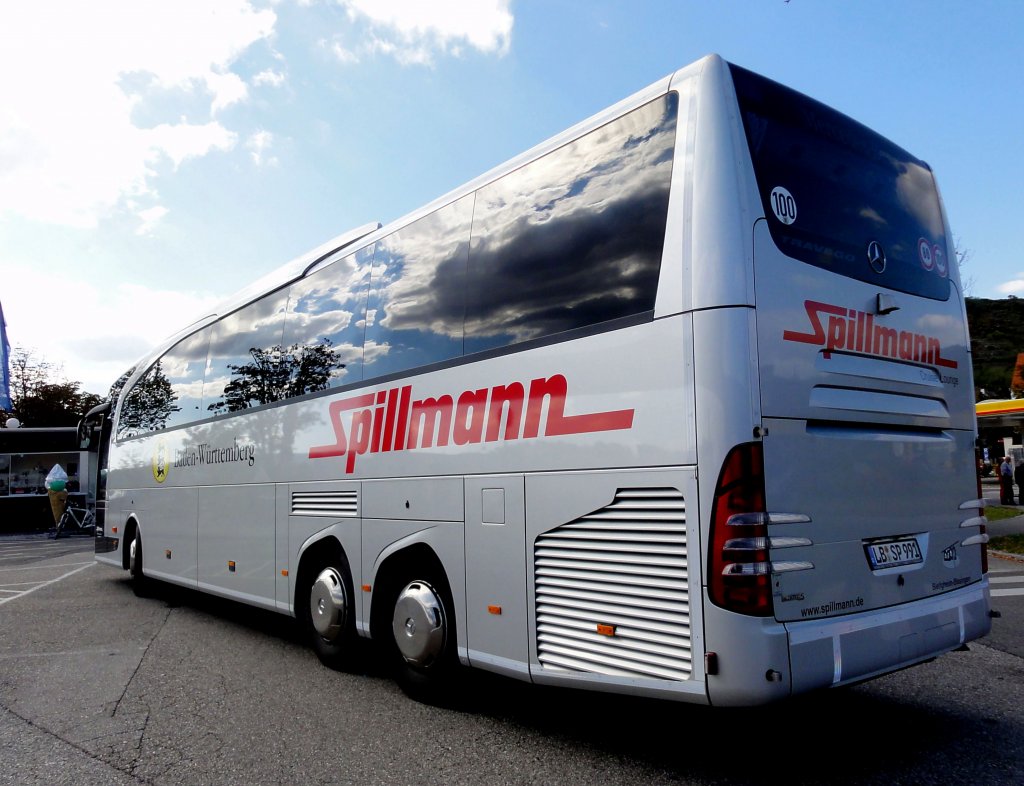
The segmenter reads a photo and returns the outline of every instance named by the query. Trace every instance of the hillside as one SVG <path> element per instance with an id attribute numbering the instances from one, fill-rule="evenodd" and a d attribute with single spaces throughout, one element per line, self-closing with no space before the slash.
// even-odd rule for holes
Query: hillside
<path id="1" fill-rule="evenodd" d="M 966 298 L 966 306 L 972 346 L 975 387 L 985 389 L 987 398 L 1008 398 L 1010 383 L 1016 363 L 1018 353 L 1024 352 L 1024 299 L 1014 298 L 994 300 L 978 298 Z"/>

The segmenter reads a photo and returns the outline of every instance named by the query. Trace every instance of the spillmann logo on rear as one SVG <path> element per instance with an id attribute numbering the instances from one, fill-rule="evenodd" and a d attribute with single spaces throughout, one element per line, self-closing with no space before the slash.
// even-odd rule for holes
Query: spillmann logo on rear
<path id="1" fill-rule="evenodd" d="M 480 443 L 632 429 L 634 409 L 628 409 L 573 415 L 565 415 L 568 396 L 568 384 L 565 375 L 557 374 L 550 377 L 533 379 L 528 386 L 518 382 L 464 391 L 456 396 L 448 394 L 414 399 L 412 385 L 398 387 L 333 401 L 328 408 L 336 439 L 335 443 L 311 447 L 307 456 L 312 459 L 346 456 L 346 474 L 354 473 L 357 455 Z"/>
<path id="2" fill-rule="evenodd" d="M 806 300 L 804 306 L 812 331 L 804 333 L 787 329 L 783 333 L 783 340 L 825 346 L 825 358 L 833 351 L 842 351 L 921 363 L 955 369 L 958 363 L 943 356 L 940 339 L 928 335 L 876 324 L 874 315 L 854 309 L 816 301 Z"/>

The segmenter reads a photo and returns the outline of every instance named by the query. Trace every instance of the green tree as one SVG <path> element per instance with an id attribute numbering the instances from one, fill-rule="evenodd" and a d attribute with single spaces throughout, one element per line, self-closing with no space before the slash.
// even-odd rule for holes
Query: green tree
<path id="1" fill-rule="evenodd" d="M 77 381 L 57 380 L 60 369 L 31 350 L 17 345 L 12 350 L 10 357 L 12 413 L 0 413 L 3 423 L 11 416 L 17 417 L 24 427 L 55 427 L 76 425 L 84 413 L 102 401 L 100 397 L 80 390 L 80 385 Z"/>

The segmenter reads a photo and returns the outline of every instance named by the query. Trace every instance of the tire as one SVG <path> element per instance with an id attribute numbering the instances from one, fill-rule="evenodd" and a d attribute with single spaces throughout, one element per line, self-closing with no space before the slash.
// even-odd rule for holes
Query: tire
<path id="1" fill-rule="evenodd" d="M 440 568 L 428 569 L 420 568 L 406 579 L 394 583 L 391 592 L 390 648 L 395 679 L 406 694 L 415 700 L 430 704 L 450 705 L 460 700 L 454 606 L 446 577 Z"/>
<path id="2" fill-rule="evenodd" d="M 135 596 L 144 597 L 148 594 L 148 583 L 144 575 L 143 566 L 142 535 L 137 526 L 133 532 L 131 540 L 128 545 L 129 553 L 129 576 Z"/>
<path id="3" fill-rule="evenodd" d="M 307 574 L 309 578 L 303 582 L 296 600 L 300 616 L 308 641 L 322 663 L 329 668 L 342 671 L 350 671 L 357 665 L 359 652 L 355 623 L 353 588 L 350 570 L 346 559 L 342 557 L 327 563 L 322 563 Z"/>
<path id="4" fill-rule="evenodd" d="M 55 540 L 59 538 L 65 526 L 66 526 L 69 515 L 67 511 L 65 510 L 56 524 L 52 536 Z"/>

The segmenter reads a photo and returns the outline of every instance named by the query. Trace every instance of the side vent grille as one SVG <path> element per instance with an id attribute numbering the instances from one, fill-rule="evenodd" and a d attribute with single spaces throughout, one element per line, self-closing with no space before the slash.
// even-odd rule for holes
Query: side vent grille
<path id="1" fill-rule="evenodd" d="M 622 677 L 687 680 L 691 672 L 691 653 L 685 503 L 682 493 L 674 488 L 619 489 L 610 505 L 537 537 L 534 547 L 538 659 L 547 669 Z"/>
<path id="2" fill-rule="evenodd" d="M 291 515 L 334 517 L 358 517 L 358 493 L 354 490 L 345 491 L 293 492 L 291 502 Z"/>

